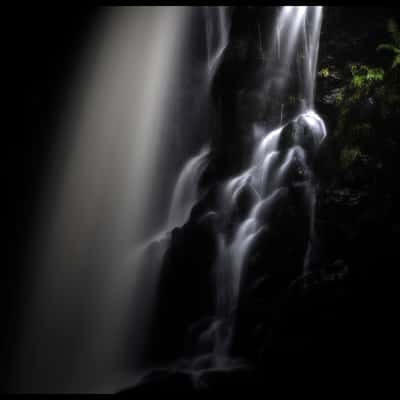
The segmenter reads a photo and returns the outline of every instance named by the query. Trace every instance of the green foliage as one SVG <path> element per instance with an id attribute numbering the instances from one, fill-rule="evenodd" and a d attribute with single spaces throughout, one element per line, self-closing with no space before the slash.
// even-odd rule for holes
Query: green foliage
<path id="1" fill-rule="evenodd" d="M 318 74 L 320 77 L 325 78 L 329 77 L 330 75 L 329 67 L 324 67 L 326 68 L 322 68 L 318 73 Z"/>
<path id="2" fill-rule="evenodd" d="M 352 76 L 351 84 L 354 88 L 363 89 L 368 89 L 371 83 L 375 81 L 382 81 L 384 77 L 384 70 L 381 68 L 373 68 L 366 65 L 354 64 L 350 64 L 350 68 Z"/>
<path id="3" fill-rule="evenodd" d="M 397 22 L 391 18 L 388 22 L 387 30 L 391 35 L 392 41 L 393 43 L 380 44 L 377 48 L 378 51 L 384 50 L 389 51 L 393 53 L 393 57 L 392 68 L 394 68 L 400 65 L 400 31 Z"/>
<path id="4" fill-rule="evenodd" d="M 384 50 L 390 51 L 394 53 L 394 57 L 392 65 L 392 68 L 394 68 L 399 65 L 400 65 L 400 48 L 397 47 L 391 44 L 382 44 L 377 47 L 377 51 Z"/>
<path id="5" fill-rule="evenodd" d="M 345 93 L 345 89 L 343 86 L 342 88 L 338 88 L 335 93 L 335 103 L 336 105 L 340 105 L 344 100 Z"/>
<path id="6" fill-rule="evenodd" d="M 350 64 L 349 69 L 351 74 L 351 78 L 345 86 L 338 91 L 336 98 L 336 104 L 339 105 L 344 103 L 348 106 L 359 103 L 361 101 L 365 101 L 372 95 L 373 95 L 385 77 L 385 72 L 383 68 L 378 67 L 378 68 L 369 66 L 362 64 Z"/>
<path id="7" fill-rule="evenodd" d="M 356 62 L 349 63 L 343 67 L 335 65 L 323 66 L 319 72 L 319 77 L 326 78 L 332 76 L 332 71 L 337 70 L 340 77 L 340 85 L 331 92 L 334 97 L 334 103 L 338 110 L 336 126 L 334 132 L 335 140 L 340 150 L 338 156 L 339 165 L 344 174 L 350 173 L 359 161 L 371 160 L 375 163 L 379 163 L 381 155 L 378 150 L 376 144 L 384 145 L 382 138 L 376 137 L 382 133 L 381 128 L 385 120 L 400 113 L 400 75 L 397 68 L 400 63 L 400 59 L 396 58 L 400 56 L 399 44 L 400 34 L 398 26 L 394 20 L 390 20 L 387 29 L 391 33 L 392 43 L 381 44 L 376 51 L 391 51 L 396 57 L 392 64 L 384 67 L 383 60 L 377 59 L 377 65 L 371 65 L 366 63 Z"/>
<path id="8" fill-rule="evenodd" d="M 342 43 L 334 43 L 325 64 L 319 67 L 318 77 L 325 80 L 321 86 L 325 92 L 321 98 L 327 110 L 332 131 L 331 139 L 337 173 L 335 179 L 344 184 L 359 187 L 376 182 L 386 165 L 390 165 L 397 156 L 399 149 L 398 123 L 400 119 L 400 34 L 399 25 L 392 18 L 386 25 L 376 25 L 375 29 L 384 34 L 386 29 L 389 33 L 386 42 L 377 47 L 375 55 L 368 48 L 368 42 L 360 40 L 361 35 L 355 39 L 352 34 L 344 35 Z M 361 42 L 365 49 L 360 49 L 360 59 L 356 58 L 356 52 L 349 54 L 346 49 L 357 44 Z M 341 52 L 342 48 L 346 50 L 342 56 Z M 377 46 L 373 43 L 372 50 Z M 380 36 L 373 34 L 372 38 Z M 337 55 L 333 52 L 338 49 Z"/>

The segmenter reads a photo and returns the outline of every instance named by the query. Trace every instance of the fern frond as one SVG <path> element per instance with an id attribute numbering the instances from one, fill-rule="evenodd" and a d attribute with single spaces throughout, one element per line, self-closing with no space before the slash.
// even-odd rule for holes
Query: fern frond
<path id="1" fill-rule="evenodd" d="M 377 51 L 386 50 L 390 51 L 397 52 L 400 50 L 393 45 L 391 44 L 381 44 L 377 47 Z"/>

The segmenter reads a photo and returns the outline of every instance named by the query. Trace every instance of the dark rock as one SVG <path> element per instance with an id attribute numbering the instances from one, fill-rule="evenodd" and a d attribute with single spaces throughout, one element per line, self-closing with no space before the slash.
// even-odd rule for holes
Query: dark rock
<path id="1" fill-rule="evenodd" d="M 279 188 L 268 197 L 260 203 L 256 213 L 255 218 L 262 223 L 267 224 L 275 224 L 271 219 L 276 220 L 281 216 L 283 211 L 286 207 L 288 203 L 288 188 Z"/>
<path id="2" fill-rule="evenodd" d="M 253 360 L 257 359 L 260 347 L 266 338 L 259 332 L 264 332 L 268 329 L 270 318 L 269 316 L 275 307 L 275 303 L 285 294 L 292 281 L 302 274 L 309 234 L 309 217 L 302 190 L 296 189 L 281 189 L 275 197 L 275 201 L 266 206 L 264 215 L 266 226 L 260 230 L 253 240 L 244 263 L 233 347 L 234 354 L 248 357 Z"/>
<path id="3" fill-rule="evenodd" d="M 186 373 L 178 371 L 160 370 L 156 370 L 144 376 L 140 382 L 136 386 L 122 390 L 117 394 L 138 395 L 149 395 L 171 393 L 183 393 L 187 394 L 192 393 L 195 391 L 190 375 Z"/>
<path id="4" fill-rule="evenodd" d="M 319 146 L 322 141 L 324 132 L 322 130 L 322 126 L 316 118 L 311 115 L 301 115 L 294 120 L 288 123 L 283 129 L 280 136 L 278 144 L 278 149 L 285 153 L 294 146 L 299 146 L 303 148 L 308 158 L 313 159 L 317 152 Z"/>
<path id="5" fill-rule="evenodd" d="M 250 389 L 254 390 L 261 387 L 260 382 L 256 379 L 258 378 L 253 369 L 242 367 L 233 368 L 233 367 L 222 370 L 209 370 L 202 373 L 197 385 L 200 391 L 206 393 L 232 393 L 246 391 Z"/>
<path id="6" fill-rule="evenodd" d="M 158 370 L 152 372 L 143 377 L 141 381 L 133 387 L 122 390 L 119 394 L 141 395 L 162 394 L 168 393 L 201 394 L 235 394 L 248 392 L 249 389 L 256 390 L 262 389 L 263 385 L 262 378 L 254 369 L 242 366 L 222 369 L 210 369 L 202 371 L 191 371 L 186 372 L 172 369 Z"/>
<path id="7" fill-rule="evenodd" d="M 259 198 L 259 195 L 251 185 L 249 181 L 238 191 L 236 198 L 235 206 L 235 210 L 241 220 L 248 214 L 252 207 Z"/>
<path id="8" fill-rule="evenodd" d="M 159 361 L 172 360 L 185 353 L 186 334 L 188 327 L 200 319 L 213 314 L 214 308 L 214 288 L 213 267 L 217 249 L 215 226 L 217 221 L 215 213 L 210 212 L 198 219 L 191 219 L 181 228 L 177 228 L 172 231 L 170 243 L 163 260 L 158 292 L 158 303 L 155 314 L 155 325 L 153 331 L 152 347 L 153 355 Z"/>

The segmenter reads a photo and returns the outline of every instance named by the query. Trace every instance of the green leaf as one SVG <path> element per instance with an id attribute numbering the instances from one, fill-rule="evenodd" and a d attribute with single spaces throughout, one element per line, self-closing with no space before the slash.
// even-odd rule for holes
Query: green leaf
<path id="1" fill-rule="evenodd" d="M 322 68 L 318 73 L 319 76 L 324 78 L 329 77 L 330 74 L 329 67 L 324 67 L 326 68 Z"/>
<path id="2" fill-rule="evenodd" d="M 396 67 L 396 66 L 400 65 L 400 54 L 398 54 L 395 58 L 393 64 L 392 63 L 392 68 Z"/>
<path id="3" fill-rule="evenodd" d="M 377 47 L 377 51 L 386 50 L 395 52 L 399 50 L 400 49 L 397 49 L 394 45 L 390 44 L 381 44 Z"/>

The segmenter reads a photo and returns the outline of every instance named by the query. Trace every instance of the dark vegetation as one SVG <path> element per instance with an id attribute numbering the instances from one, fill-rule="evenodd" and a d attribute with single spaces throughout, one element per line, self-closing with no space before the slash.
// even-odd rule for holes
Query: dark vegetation
<path id="1" fill-rule="evenodd" d="M 348 354 L 357 349 L 364 355 L 367 348 L 369 353 L 384 358 L 390 348 L 389 331 L 383 333 L 382 326 L 387 326 L 393 302 L 389 282 L 394 275 L 394 266 L 399 264 L 396 249 L 400 231 L 398 178 L 399 166 L 400 79 L 399 56 L 400 35 L 397 15 L 394 9 L 373 7 L 361 10 L 352 8 L 327 8 L 321 38 L 318 83 L 318 99 L 317 108 L 327 123 L 329 135 L 321 152 L 320 187 L 317 215 L 317 224 L 323 244 L 322 251 L 328 264 L 339 260 L 347 266 L 349 286 L 349 293 L 344 304 L 347 311 L 354 307 L 349 323 L 342 323 L 338 312 L 339 320 L 334 323 L 344 330 L 344 336 L 350 348 Z M 340 30 L 335 29 L 335 21 L 340 20 Z M 344 289 L 338 284 L 338 290 Z"/>

